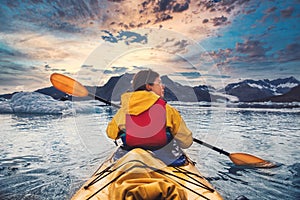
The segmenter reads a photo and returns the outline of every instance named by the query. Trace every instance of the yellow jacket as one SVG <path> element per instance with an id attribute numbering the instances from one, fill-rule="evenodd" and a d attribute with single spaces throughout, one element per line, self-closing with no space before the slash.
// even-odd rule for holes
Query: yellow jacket
<path id="1" fill-rule="evenodd" d="M 125 122 L 126 114 L 134 115 L 138 115 L 143 112 L 147 110 L 158 100 L 159 96 L 152 92 L 146 91 L 136 91 L 134 92 L 130 92 L 124 93 L 121 97 L 121 102 L 122 106 L 121 107 L 108 125 L 106 131 L 109 138 L 116 139 L 118 138 L 118 134 L 120 130 L 125 130 Z M 166 104 L 166 126 L 170 128 L 171 133 L 172 133 L 174 138 L 178 141 L 181 148 L 187 148 L 191 146 L 193 142 L 192 133 L 186 126 L 186 124 L 177 110 L 168 104 Z"/>

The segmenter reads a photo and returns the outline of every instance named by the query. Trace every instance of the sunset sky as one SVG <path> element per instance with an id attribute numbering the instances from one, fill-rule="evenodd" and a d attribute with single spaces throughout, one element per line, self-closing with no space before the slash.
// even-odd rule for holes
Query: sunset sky
<path id="1" fill-rule="evenodd" d="M 210 85 L 217 88 L 223 88 L 226 84 L 247 79 L 267 79 L 286 78 L 292 76 L 300 80 L 300 5 L 299 0 L 284 1 L 276 0 L 259 1 L 255 0 L 231 0 L 227 1 L 217 0 L 212 1 L 196 0 L 159 1 L 143 0 L 117 0 L 113 1 L 103 0 L 64 0 L 45 1 L 39 0 L 23 1 L 19 0 L 11 1 L 1 1 L 0 8 L 0 94 L 11 93 L 17 91 L 31 91 L 44 87 L 52 86 L 48 77 L 55 72 L 66 74 L 80 81 L 85 85 L 102 85 L 112 76 L 120 75 L 124 73 L 134 73 L 141 69 L 151 68 L 185 85 Z"/>

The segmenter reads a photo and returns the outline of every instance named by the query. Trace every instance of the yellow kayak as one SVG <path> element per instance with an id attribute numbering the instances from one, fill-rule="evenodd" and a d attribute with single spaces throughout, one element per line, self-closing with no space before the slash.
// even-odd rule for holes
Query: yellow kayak
<path id="1" fill-rule="evenodd" d="M 151 151 L 149 151 L 137 148 L 130 151 L 117 160 L 116 157 L 116 151 L 110 158 L 106 160 L 94 174 L 77 192 L 72 198 L 74 200 L 90 199 L 115 200 L 123 199 L 130 200 L 147 200 L 168 199 L 172 200 L 197 199 L 205 199 L 218 200 L 223 198 L 220 195 L 200 173 L 191 160 L 186 165 L 178 167 L 167 166 L 160 160 L 154 157 Z"/>

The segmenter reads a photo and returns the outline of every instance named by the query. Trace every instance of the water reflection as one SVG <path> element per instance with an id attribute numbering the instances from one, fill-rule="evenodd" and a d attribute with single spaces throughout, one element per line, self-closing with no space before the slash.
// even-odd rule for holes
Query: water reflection
<path id="1" fill-rule="evenodd" d="M 103 160 L 113 151 L 115 147 L 112 141 L 105 135 L 105 129 L 108 122 L 112 117 L 116 110 L 107 107 L 91 113 L 75 113 L 67 115 L 42 115 L 20 114 L 0 115 L 1 124 L 0 139 L 0 199 L 68 199 L 98 167 Z M 244 195 L 250 199 L 296 199 L 300 196 L 299 159 L 299 112 L 250 110 L 216 108 L 177 104 L 178 109 L 194 134 L 195 137 L 230 152 L 245 152 L 262 158 L 280 163 L 279 167 L 271 169 L 258 169 L 237 167 L 225 156 L 198 144 L 193 144 L 187 152 L 191 159 L 197 162 L 197 166 L 201 172 L 226 199 L 233 199 L 240 195 Z"/>

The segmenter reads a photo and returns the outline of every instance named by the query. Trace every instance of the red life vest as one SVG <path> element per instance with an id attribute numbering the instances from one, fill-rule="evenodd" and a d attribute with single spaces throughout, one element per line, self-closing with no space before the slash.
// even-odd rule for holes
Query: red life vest
<path id="1" fill-rule="evenodd" d="M 133 147 L 151 148 L 156 147 L 161 147 L 167 144 L 166 125 L 166 102 L 162 99 L 159 98 L 149 109 L 136 116 L 127 114 L 126 117 L 126 145 Z"/>

